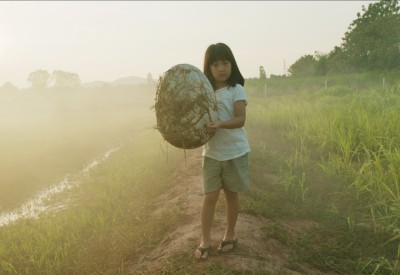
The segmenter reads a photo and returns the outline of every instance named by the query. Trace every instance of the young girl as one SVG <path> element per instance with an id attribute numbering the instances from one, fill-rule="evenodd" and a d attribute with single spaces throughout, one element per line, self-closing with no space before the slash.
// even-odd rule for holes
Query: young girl
<path id="1" fill-rule="evenodd" d="M 247 95 L 243 87 L 244 79 L 240 72 L 232 52 L 228 46 L 222 43 L 218 43 L 209 46 L 206 51 L 204 62 L 204 72 L 213 86 L 216 94 L 219 120 L 210 122 L 206 125 L 208 132 L 215 134 L 203 148 L 203 185 L 204 195 L 201 213 L 201 229 L 202 233 L 199 247 L 195 251 L 195 257 L 199 259 L 207 259 L 210 246 L 210 233 L 216 205 L 222 188 L 226 198 L 226 228 L 221 242 L 218 247 L 218 252 L 226 253 L 234 249 L 237 243 L 237 237 L 235 233 L 235 227 L 238 215 L 239 205 L 238 192 L 247 191 L 249 187 L 248 164 L 247 152 L 251 151 L 244 128 L 246 116 Z"/>

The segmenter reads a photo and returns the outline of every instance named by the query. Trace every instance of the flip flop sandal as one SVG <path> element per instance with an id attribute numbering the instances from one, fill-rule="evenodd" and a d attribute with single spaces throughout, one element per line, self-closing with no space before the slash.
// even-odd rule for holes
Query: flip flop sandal
<path id="1" fill-rule="evenodd" d="M 218 248 L 218 252 L 221 253 L 227 253 L 233 250 L 236 246 L 238 242 L 238 239 L 233 239 L 235 240 L 221 241 L 221 242 Z M 225 246 L 229 246 L 227 245 L 232 245 L 232 247 L 228 249 L 224 249 Z"/>
<path id="2" fill-rule="evenodd" d="M 199 247 L 195 250 L 195 257 L 199 260 L 206 260 L 208 257 L 210 247 L 205 248 L 201 247 Z M 198 254 L 196 252 L 199 252 L 200 256 L 198 256 Z"/>

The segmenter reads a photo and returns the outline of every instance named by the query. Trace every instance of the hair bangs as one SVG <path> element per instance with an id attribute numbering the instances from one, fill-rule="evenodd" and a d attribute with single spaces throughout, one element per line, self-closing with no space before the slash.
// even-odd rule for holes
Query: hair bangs
<path id="1" fill-rule="evenodd" d="M 209 64 L 213 64 L 215 62 L 220 60 L 223 61 L 227 61 L 232 62 L 232 57 L 230 53 L 223 47 L 221 47 L 217 45 L 210 53 L 209 62 Z"/>

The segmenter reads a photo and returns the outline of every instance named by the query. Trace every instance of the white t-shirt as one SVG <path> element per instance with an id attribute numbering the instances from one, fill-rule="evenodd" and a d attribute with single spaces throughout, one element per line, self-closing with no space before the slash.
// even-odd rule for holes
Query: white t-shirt
<path id="1" fill-rule="evenodd" d="M 204 146 L 202 155 L 219 161 L 223 161 L 233 159 L 241 156 L 247 153 L 251 150 L 244 128 L 226 129 L 218 128 L 214 135 Z M 237 84 L 233 87 L 225 87 L 215 91 L 217 102 L 217 109 L 219 120 L 226 121 L 234 118 L 234 104 L 236 101 L 243 100 L 247 103 L 247 97 L 245 89 L 239 84 Z"/>

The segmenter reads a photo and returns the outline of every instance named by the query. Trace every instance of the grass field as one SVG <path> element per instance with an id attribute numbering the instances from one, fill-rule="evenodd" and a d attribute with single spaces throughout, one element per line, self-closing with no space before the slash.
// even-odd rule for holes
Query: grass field
<path id="1" fill-rule="evenodd" d="M 398 223 L 400 207 L 399 164 L 400 90 L 397 82 L 383 90 L 376 85 L 371 89 L 351 83 L 351 78 L 337 80 L 341 85 L 327 87 L 315 85 L 308 90 L 309 84 L 299 88 L 287 80 L 275 84 L 274 91 L 265 96 L 263 83 L 249 82 L 246 87 L 250 96 L 247 115 L 246 128 L 252 148 L 250 163 L 251 190 L 242 197 L 241 212 L 259 215 L 276 221 L 275 225 L 264 228 L 265 234 L 290 248 L 290 268 L 301 272 L 300 265 L 305 263 L 325 273 L 334 272 L 338 274 L 398 274 L 399 244 L 400 229 Z M 122 137 L 133 138 L 108 159 L 91 172 L 82 185 L 67 192 L 58 198 L 72 202 L 70 208 L 55 214 L 45 215 L 37 220 L 23 220 L 0 229 L 0 268 L 7 274 L 125 274 L 126 263 L 141 256 L 163 238 L 181 217 L 182 211 L 173 204 L 160 215 L 152 216 L 157 195 L 172 186 L 171 173 L 184 159 L 182 151 L 165 145 L 156 131 L 147 129 L 141 132 L 132 129 L 127 133 L 123 131 L 103 143 L 102 149 Z M 300 219 L 313 221 L 316 225 L 294 237 L 283 230 L 279 220 Z M 196 262 L 177 256 L 170 260 L 161 273 L 168 274 L 175 270 L 193 273 L 196 269 Z M 235 274 L 228 267 L 211 265 L 205 267 L 204 272 L 210 274 Z M 123 121 L 120 129 L 129 124 L 128 119 Z M 119 120 L 114 117 L 109 124 Z M 362 82 L 362 76 L 354 76 Z"/>
<path id="2" fill-rule="evenodd" d="M 292 255 L 295 263 L 305 261 L 325 271 L 334 271 L 343 274 L 386 274 L 399 272 L 398 262 L 399 232 L 398 220 L 400 205 L 399 181 L 400 169 L 399 163 L 400 91 L 399 82 L 393 81 L 394 85 L 385 89 L 358 89 L 347 83 L 327 88 L 321 87 L 308 91 L 304 89 L 295 93 L 291 89 L 265 97 L 260 87 L 253 92 L 253 102 L 248 119 L 247 128 L 252 141 L 254 160 L 265 165 L 252 165 L 253 184 L 257 186 L 256 192 L 250 193 L 243 211 L 250 211 L 270 217 L 302 217 L 318 221 L 321 226 L 305 233 L 302 239 L 289 240 L 294 250 Z M 279 175 L 279 179 L 274 181 L 269 180 L 266 174 Z"/>

